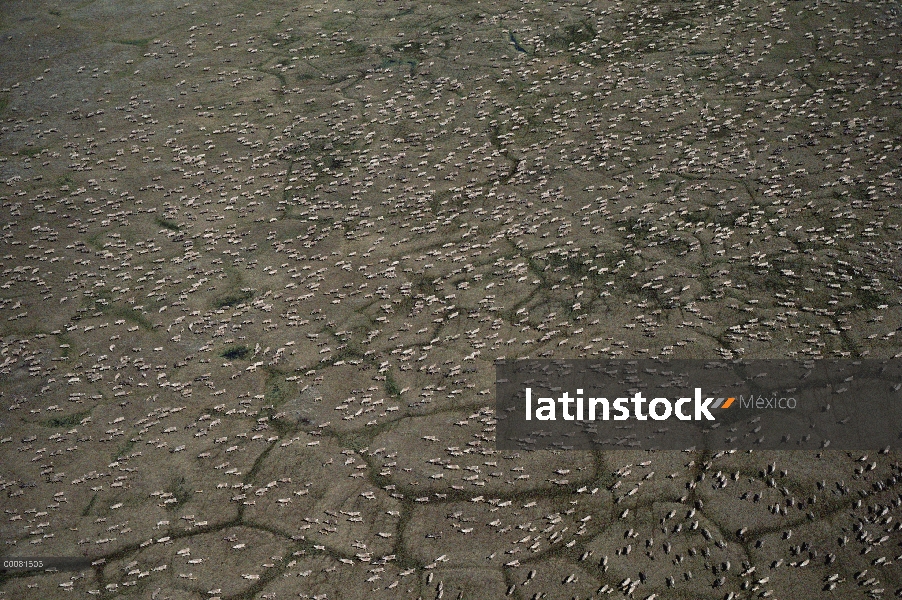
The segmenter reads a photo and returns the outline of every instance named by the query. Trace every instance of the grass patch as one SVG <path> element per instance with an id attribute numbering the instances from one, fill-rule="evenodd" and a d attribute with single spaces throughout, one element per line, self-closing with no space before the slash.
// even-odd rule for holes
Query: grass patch
<path id="1" fill-rule="evenodd" d="M 228 348 L 221 353 L 221 357 L 225 358 L 229 360 L 241 359 L 245 359 L 250 353 L 250 349 L 245 346 L 233 346 Z"/>
<path id="2" fill-rule="evenodd" d="M 416 295 L 430 296 L 438 293 L 438 286 L 436 278 L 423 275 L 413 275 L 412 280 L 413 285 L 412 288 Z"/>
<path id="3" fill-rule="evenodd" d="M 859 287 L 854 291 L 855 295 L 859 302 L 861 307 L 867 309 L 877 309 L 878 306 L 888 304 L 889 300 L 887 296 L 873 289 L 863 289 Z"/>
<path id="4" fill-rule="evenodd" d="M 355 42 L 348 42 L 344 44 L 345 52 L 347 56 L 352 56 L 356 57 L 365 55 L 368 49 L 365 45 Z"/>
<path id="5" fill-rule="evenodd" d="M 245 302 L 253 298 L 254 293 L 251 289 L 243 288 L 237 292 L 228 294 L 217 299 L 213 303 L 214 308 L 219 309 L 234 306 Z"/>
<path id="6" fill-rule="evenodd" d="M 268 455 L 276 445 L 276 442 L 271 442 L 266 448 L 257 458 L 252 466 L 243 479 L 244 482 L 253 481 L 266 459 Z M 243 507 L 239 507 L 239 520 L 243 511 Z"/>
<path id="7" fill-rule="evenodd" d="M 397 51 L 401 52 L 410 53 L 417 53 L 421 52 L 423 47 L 421 42 L 415 41 L 401 42 L 392 44 L 392 48 Z"/>
<path id="8" fill-rule="evenodd" d="M 138 39 L 126 39 L 114 40 L 114 43 L 125 45 L 136 46 L 142 48 L 147 46 L 151 38 L 140 38 Z"/>
<path id="9" fill-rule="evenodd" d="M 363 431 L 355 431 L 340 434 L 336 436 L 339 442 L 342 446 L 353 450 L 357 453 L 370 446 L 378 432 L 374 429 Z"/>
<path id="10" fill-rule="evenodd" d="M 179 225 L 172 221 L 161 217 L 156 217 L 155 222 L 160 226 L 164 228 L 169 230 L 178 232 L 180 229 Z"/>
<path id="11" fill-rule="evenodd" d="M 89 515 L 92 509 L 96 502 L 97 498 L 97 494 L 95 493 L 92 498 L 88 504 L 82 512 L 82 516 L 85 517 Z"/>
<path id="12" fill-rule="evenodd" d="M 629 19 L 629 22 L 623 24 L 620 28 L 624 31 L 632 31 L 638 29 L 643 33 L 649 30 L 659 32 L 670 31 L 679 26 L 688 24 L 693 11 L 688 10 L 684 11 L 677 9 L 663 10 L 656 9 L 649 11 L 643 11 L 641 23 L 634 19 Z"/>
<path id="13" fill-rule="evenodd" d="M 284 403 L 296 393 L 294 386 L 284 380 L 284 373 L 272 368 L 267 368 L 268 376 L 266 382 L 265 395 L 265 399 L 274 406 L 277 407 Z"/>
<path id="14" fill-rule="evenodd" d="M 794 289 L 799 285 L 780 273 L 779 269 L 771 268 L 762 273 L 752 272 L 744 280 L 751 289 L 759 290 L 771 294 L 775 292 L 781 293 L 785 293 L 787 289 Z"/>
<path id="15" fill-rule="evenodd" d="M 518 37 L 511 31 L 509 34 L 509 38 L 512 43 L 517 51 L 524 53 L 528 53 L 527 49 L 524 47 Z"/>
<path id="16" fill-rule="evenodd" d="M 296 426 L 287 419 L 283 418 L 276 418 L 269 421 L 270 428 L 279 438 L 283 438 L 291 434 L 296 430 Z"/>
<path id="17" fill-rule="evenodd" d="M 384 386 L 386 393 L 396 398 L 400 398 L 401 389 L 394 378 L 391 372 L 387 372 L 385 381 Z"/>
<path id="18" fill-rule="evenodd" d="M 91 235 L 86 238 L 86 244 L 92 247 L 97 250 L 103 250 L 103 246 L 100 240 L 104 236 L 104 232 L 98 232 Z"/>
<path id="19" fill-rule="evenodd" d="M 47 427 L 71 427 L 77 425 L 86 417 L 90 414 L 91 410 L 86 410 L 63 416 L 47 418 L 42 424 Z"/>
<path id="20" fill-rule="evenodd" d="M 183 475 L 172 479 L 166 490 L 176 501 L 165 505 L 168 510 L 174 510 L 187 503 L 192 498 L 194 493 Z"/>
<path id="21" fill-rule="evenodd" d="M 675 256 L 682 256 L 692 250 L 693 246 L 689 241 L 680 238 L 670 237 L 658 243 L 657 247 L 670 253 Z"/>
<path id="22" fill-rule="evenodd" d="M 43 147 L 28 147 L 19 151 L 20 155 L 32 158 L 37 155 L 41 153 L 44 149 Z"/>
<path id="23" fill-rule="evenodd" d="M 596 37 L 597 32 L 593 26 L 585 20 L 580 22 L 564 26 L 562 30 L 551 35 L 546 38 L 546 44 L 550 47 L 562 49 L 567 49 L 573 46 L 578 46 L 592 40 Z"/>
<path id="24" fill-rule="evenodd" d="M 363 360 L 366 358 L 363 352 L 359 348 L 348 345 L 335 352 L 327 363 L 333 365 L 338 362 L 352 360 Z"/>
<path id="25" fill-rule="evenodd" d="M 538 257 L 537 255 L 536 259 L 541 260 L 545 263 L 543 267 L 538 261 L 530 261 L 532 269 L 534 273 L 544 273 L 551 268 L 553 273 L 561 273 L 576 278 L 586 275 L 590 276 L 594 274 L 590 269 L 592 263 L 586 261 L 583 257 L 566 253 L 550 252 L 546 256 Z"/>
<path id="26" fill-rule="evenodd" d="M 152 323 L 137 310 L 133 308 L 114 304 L 103 306 L 103 311 L 111 316 L 122 318 L 137 325 L 146 330 L 151 330 L 153 327 Z"/>
<path id="27" fill-rule="evenodd" d="M 271 403 L 270 407 L 264 409 L 262 413 L 269 417 L 268 426 L 280 438 L 284 438 L 294 433 L 300 424 L 310 424 L 308 419 L 294 418 L 291 412 L 277 412 L 278 407 L 286 402 L 294 391 L 290 385 L 284 381 L 284 374 L 275 370 L 269 370 L 265 391 L 265 399 Z"/>
<path id="28" fill-rule="evenodd" d="M 733 136 L 735 132 L 731 128 L 723 126 L 715 126 L 708 130 L 706 137 L 707 140 L 717 140 L 727 138 Z"/>
<path id="29" fill-rule="evenodd" d="M 734 226 L 740 214 L 735 214 L 731 212 L 726 212 L 710 207 L 705 207 L 692 211 L 681 212 L 680 217 L 689 223 L 702 224 L 713 223 L 720 226 Z"/>
<path id="30" fill-rule="evenodd" d="M 117 451 L 116 456 L 117 459 L 123 456 L 132 450 L 137 443 L 135 439 L 129 439 L 122 444 Z"/>
<path id="31" fill-rule="evenodd" d="M 377 68 L 381 70 L 385 70 L 397 67 L 409 66 L 412 74 L 418 63 L 415 59 L 399 59 L 385 58 Z"/>
<path id="32" fill-rule="evenodd" d="M 675 9 L 644 16 L 642 25 L 661 30 L 671 30 L 677 27 L 688 23 L 688 14 Z"/>
<path id="33" fill-rule="evenodd" d="M 72 343 L 71 339 L 63 334 L 59 334 L 61 335 L 57 335 L 57 339 L 60 343 L 60 347 L 64 345 L 67 347 L 62 347 L 59 349 L 62 357 L 70 357 L 72 350 Z"/>

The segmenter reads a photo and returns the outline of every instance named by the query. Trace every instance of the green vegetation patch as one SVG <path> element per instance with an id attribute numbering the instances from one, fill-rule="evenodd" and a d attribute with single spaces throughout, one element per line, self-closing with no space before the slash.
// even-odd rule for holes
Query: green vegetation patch
<path id="1" fill-rule="evenodd" d="M 385 381 L 384 386 L 386 393 L 394 397 L 400 398 L 401 389 L 394 378 L 392 374 L 388 371 Z"/>
<path id="2" fill-rule="evenodd" d="M 546 38 L 546 43 L 549 47 L 563 49 L 567 49 L 571 46 L 578 46 L 592 40 L 596 37 L 597 32 L 593 26 L 585 20 L 580 22 L 564 26 L 562 29 L 547 37 Z"/>
<path id="3" fill-rule="evenodd" d="M 160 226 L 166 229 L 173 231 L 180 231 L 180 228 L 178 224 L 170 220 L 160 217 L 156 217 L 155 222 Z"/>
<path id="4" fill-rule="evenodd" d="M 42 424 L 47 427 L 71 427 L 77 425 L 86 417 L 90 414 L 90 410 L 81 411 L 62 416 L 52 417 L 44 420 Z"/>
<path id="5" fill-rule="evenodd" d="M 272 418 L 269 422 L 270 427 L 280 439 L 294 433 L 297 428 L 288 418 Z"/>
<path id="6" fill-rule="evenodd" d="M 37 155 L 41 153 L 44 149 L 43 147 L 28 147 L 24 149 L 19 151 L 19 154 L 27 157 L 32 158 Z"/>
<path id="7" fill-rule="evenodd" d="M 88 516 L 96 502 L 97 498 L 96 492 L 92 497 L 90 501 L 82 512 L 82 516 Z"/>
<path id="8" fill-rule="evenodd" d="M 254 295 L 254 291 L 244 288 L 236 292 L 227 294 L 216 299 L 213 303 L 214 308 L 220 309 L 237 305 L 251 299 Z"/>
<path id="9" fill-rule="evenodd" d="M 117 451 L 116 456 L 117 459 L 123 456 L 131 451 L 137 443 L 135 439 L 131 439 L 127 440 L 121 445 Z"/>
<path id="10" fill-rule="evenodd" d="M 855 291 L 855 295 L 861 306 L 866 309 L 876 309 L 878 306 L 888 304 L 890 300 L 888 296 L 872 288 L 868 289 L 863 289 L 862 287 L 858 287 Z"/>
<path id="11" fill-rule="evenodd" d="M 423 47 L 422 43 L 414 40 L 406 42 L 401 42 L 392 44 L 392 48 L 397 51 L 407 53 L 418 53 L 422 51 Z"/>
<path id="12" fill-rule="evenodd" d="M 102 232 L 97 232 L 90 235 L 85 239 L 86 244 L 97 250 L 103 250 L 103 245 L 101 241 L 105 234 Z"/>
<path id="13" fill-rule="evenodd" d="M 412 73 L 419 62 L 413 59 L 399 59 L 385 58 L 378 67 L 381 70 L 386 70 L 398 67 L 402 67 L 406 66 L 410 67 Z"/>
<path id="14" fill-rule="evenodd" d="M 250 349 L 245 346 L 233 346 L 226 349 L 221 353 L 221 357 L 225 358 L 229 360 L 241 359 L 245 359 L 250 353 Z"/>
<path id="15" fill-rule="evenodd" d="M 346 55 L 351 56 L 361 56 L 366 54 L 368 49 L 365 45 L 355 42 L 347 42 L 344 46 L 345 51 Z"/>
<path id="16" fill-rule="evenodd" d="M 140 47 L 146 47 L 150 41 L 150 38 L 141 38 L 137 39 L 126 39 L 114 40 L 115 43 Z"/>
<path id="17" fill-rule="evenodd" d="M 270 368 L 268 377 L 266 383 L 265 396 L 266 400 L 276 406 L 283 404 L 294 392 L 292 385 L 285 381 L 284 374 L 274 369 Z"/>
<path id="18" fill-rule="evenodd" d="M 154 327 L 149 320 L 139 311 L 133 308 L 117 304 L 108 304 L 103 307 L 102 311 L 111 316 L 122 318 L 135 324 L 146 330 L 150 330 Z"/>
<path id="19" fill-rule="evenodd" d="M 168 510 L 174 510 L 187 503 L 192 497 L 194 493 L 184 476 L 180 476 L 172 479 L 167 487 L 166 492 L 170 493 L 176 502 L 169 502 L 166 506 Z"/>
<path id="20" fill-rule="evenodd" d="M 690 12 L 677 9 L 662 11 L 657 11 L 643 15 L 643 20 L 642 24 L 648 27 L 665 28 L 672 28 L 686 23 Z"/>
<path id="21" fill-rule="evenodd" d="M 517 51 L 525 53 L 528 53 L 527 49 L 523 46 L 521 41 L 515 33 L 511 31 L 509 34 L 509 38 L 512 43 Z"/>

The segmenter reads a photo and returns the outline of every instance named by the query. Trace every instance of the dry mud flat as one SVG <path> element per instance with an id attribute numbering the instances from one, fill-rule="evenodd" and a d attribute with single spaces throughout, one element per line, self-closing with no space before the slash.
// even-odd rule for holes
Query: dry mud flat
<path id="1" fill-rule="evenodd" d="M 3 1 L 0 15 L 0 476 L 3 556 L 89 556 L 97 565 L 84 572 L 0 575 L 0 598 L 492 598 L 882 598 L 902 590 L 898 453 L 495 452 L 493 360 L 502 357 L 899 357 L 900 301 L 900 10 L 896 2 L 312 2 L 87 2 Z"/>

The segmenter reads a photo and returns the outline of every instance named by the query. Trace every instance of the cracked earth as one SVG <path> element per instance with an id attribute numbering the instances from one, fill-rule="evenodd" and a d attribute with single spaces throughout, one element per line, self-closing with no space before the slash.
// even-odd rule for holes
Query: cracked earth
<path id="1" fill-rule="evenodd" d="M 0 495 L 2 556 L 88 556 L 94 565 L 78 572 L 0 574 L 0 598 L 280 599 L 285 598 L 881 598 L 902 594 L 900 463 L 896 448 L 857 452 L 511 452 L 494 450 L 494 361 L 501 358 L 902 358 L 900 288 L 902 7 L 893 1 L 558 2 L 220 2 L 3 0 L 0 7 Z"/>

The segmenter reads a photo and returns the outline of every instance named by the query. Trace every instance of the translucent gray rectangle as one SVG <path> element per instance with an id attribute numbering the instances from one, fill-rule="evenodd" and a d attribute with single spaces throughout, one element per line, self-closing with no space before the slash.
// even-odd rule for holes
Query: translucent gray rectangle
<path id="1" fill-rule="evenodd" d="M 92 559 L 85 557 L 3 557 L 0 561 L 0 572 L 7 571 L 77 571 L 90 569 L 92 566 Z"/>
<path id="2" fill-rule="evenodd" d="M 875 450 L 899 446 L 902 439 L 902 360 L 757 360 L 737 361 L 715 360 L 527 360 L 496 362 L 496 447 L 501 450 L 559 449 L 709 449 L 713 450 L 782 449 L 808 449 Z"/>

